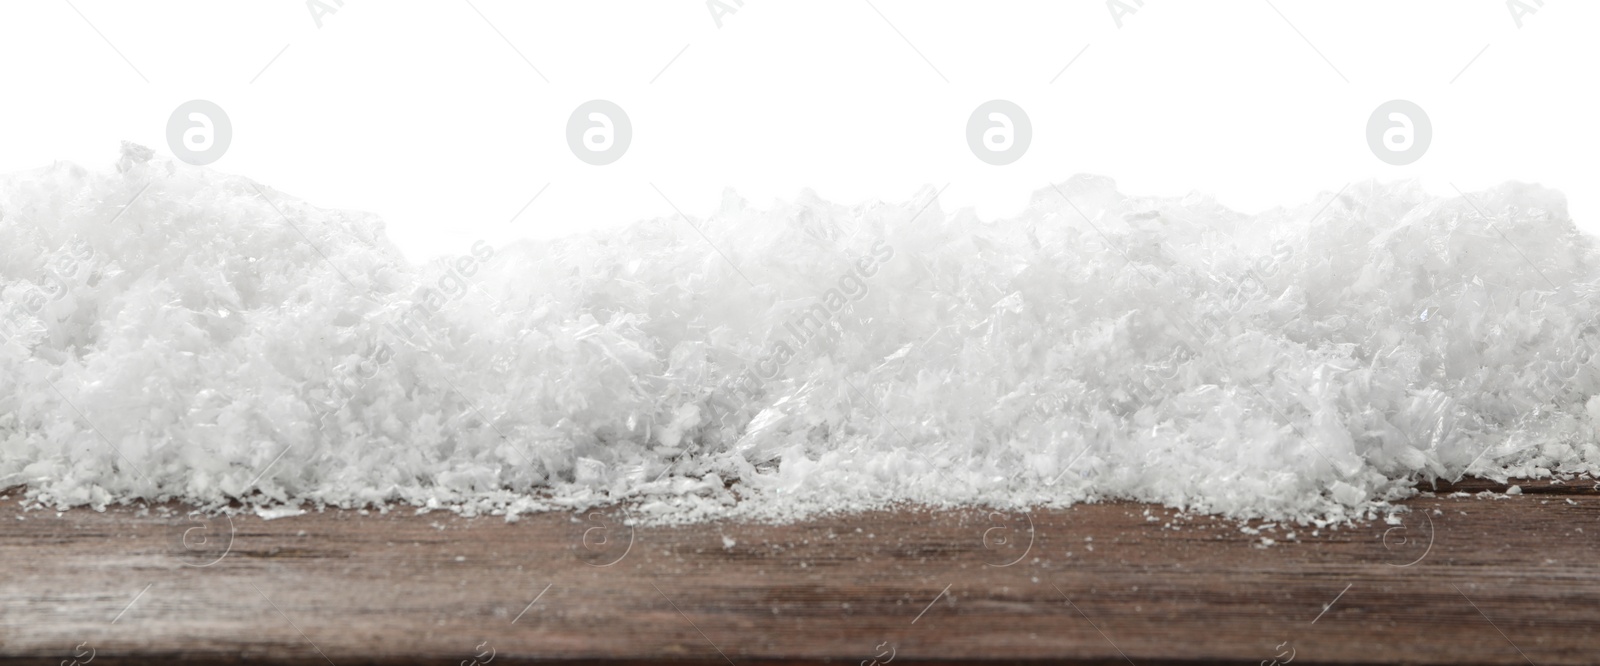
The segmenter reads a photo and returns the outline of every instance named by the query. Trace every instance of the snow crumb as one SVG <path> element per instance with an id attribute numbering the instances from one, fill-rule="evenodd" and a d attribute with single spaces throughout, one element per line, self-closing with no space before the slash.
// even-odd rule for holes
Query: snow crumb
<path id="1" fill-rule="evenodd" d="M 721 538 L 724 549 L 730 550 L 736 545 L 736 541 L 731 537 L 725 535 L 721 537 Z"/>
<path id="2" fill-rule="evenodd" d="M 240 502 L 266 519 L 302 514 L 301 505 L 507 515 L 628 503 L 637 520 L 661 523 L 737 518 L 785 520 L 909 504 L 1057 507 L 1116 498 L 1165 504 L 1190 512 L 1322 527 L 1373 517 L 1435 479 L 1592 477 L 1600 468 L 1600 329 L 1600 254 L 1570 220 L 1560 192 L 1513 182 L 1463 197 L 1434 198 L 1415 183 L 1360 183 L 1294 207 L 1243 215 L 1198 194 L 1173 199 L 1122 194 L 1110 179 L 1082 175 L 1039 190 L 1022 214 L 996 221 L 942 208 L 931 186 L 908 202 L 834 205 L 810 193 L 760 209 L 730 195 L 715 213 L 688 226 L 648 221 L 561 239 L 461 247 L 440 261 L 407 262 L 373 214 L 323 209 L 242 177 L 184 165 L 135 146 L 100 171 L 62 163 L 0 178 L 0 480 L 27 478 L 27 499 L 59 508 L 175 499 L 210 507 Z"/>
<path id="3" fill-rule="evenodd" d="M 297 507 L 288 505 L 274 507 L 259 506 L 254 509 L 254 513 L 264 520 L 271 520 L 302 515 L 307 512 Z"/>

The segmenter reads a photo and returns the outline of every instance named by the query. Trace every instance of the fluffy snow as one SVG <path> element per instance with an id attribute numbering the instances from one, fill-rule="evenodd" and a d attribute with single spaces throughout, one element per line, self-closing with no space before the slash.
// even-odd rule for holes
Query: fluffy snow
<path id="1" fill-rule="evenodd" d="M 290 516 L 295 506 L 411 505 L 476 513 L 515 513 L 625 500 L 644 519 L 781 518 L 907 502 L 1038 507 L 1121 497 L 1234 516 L 1324 522 L 1369 515 L 1434 478 L 1593 475 L 1599 462 L 1600 256 L 1569 219 L 1560 193 L 1521 183 L 1439 200 L 1412 184 L 1359 183 L 1291 209 L 1241 215 L 1201 195 L 1161 199 L 1120 194 L 1109 179 L 1081 176 L 1038 190 L 1024 214 L 992 221 L 942 209 L 931 188 L 907 203 L 831 204 L 811 194 L 758 209 L 732 195 L 707 219 L 664 218 L 556 241 L 462 247 L 442 261 L 408 264 L 372 215 L 321 209 L 248 179 L 175 163 L 130 146 L 113 170 L 60 164 L 0 180 L 0 486 L 25 485 L 32 500 L 61 507 L 176 498 L 215 508 L 234 502 Z"/>

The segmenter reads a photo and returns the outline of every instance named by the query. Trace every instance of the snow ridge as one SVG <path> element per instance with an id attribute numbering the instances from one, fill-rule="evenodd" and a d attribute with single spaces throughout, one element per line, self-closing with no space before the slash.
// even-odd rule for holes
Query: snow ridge
<path id="1" fill-rule="evenodd" d="M 388 241 L 374 215 L 320 209 L 247 179 L 158 159 L 131 147 L 112 171 L 60 164 L 0 180 L 0 486 L 27 485 L 30 498 L 61 507 L 172 497 L 207 505 L 412 505 L 504 514 L 627 500 L 647 519 L 673 521 L 729 516 L 777 519 L 905 502 L 1022 507 L 1125 497 L 1241 517 L 1333 521 L 1368 515 L 1435 477 L 1593 474 L 1600 459 L 1599 270 L 1593 240 L 1576 231 L 1559 193 L 1515 182 L 1461 198 L 1435 199 L 1413 184 L 1360 183 L 1295 208 L 1245 216 L 1200 195 L 1166 199 L 1121 195 L 1109 179 L 1081 176 L 1038 190 L 1024 214 L 992 221 L 942 209 L 931 187 L 904 204 L 835 205 L 810 194 L 760 210 L 729 193 L 717 212 L 690 225 L 671 217 L 559 240 L 495 247 L 479 242 L 446 259 L 413 266 Z"/>

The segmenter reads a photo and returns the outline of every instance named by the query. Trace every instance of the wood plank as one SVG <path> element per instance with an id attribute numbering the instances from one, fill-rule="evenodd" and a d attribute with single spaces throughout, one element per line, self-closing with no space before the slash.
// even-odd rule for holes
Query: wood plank
<path id="1" fill-rule="evenodd" d="M 181 506 L 22 512 L 15 491 L 0 506 L 0 663 L 70 663 L 77 647 L 97 665 L 134 662 L 332 664 L 467 663 L 492 648 L 495 664 L 539 660 L 712 663 L 831 660 L 857 664 L 893 649 L 894 665 L 956 660 L 995 662 L 1045 660 L 1079 664 L 1270 663 L 1293 656 L 1293 664 L 1575 664 L 1600 662 L 1600 496 L 1418 497 L 1400 527 L 1379 523 L 1339 529 L 1278 528 L 1247 535 L 1239 523 L 1139 504 L 1109 503 L 1022 514 L 918 507 L 820 518 L 790 525 L 718 523 L 676 527 L 608 527 L 567 514 L 526 515 L 516 523 L 446 513 L 330 511 L 268 521 L 245 515 L 230 519 L 212 518 L 210 544 L 201 544 Z"/>

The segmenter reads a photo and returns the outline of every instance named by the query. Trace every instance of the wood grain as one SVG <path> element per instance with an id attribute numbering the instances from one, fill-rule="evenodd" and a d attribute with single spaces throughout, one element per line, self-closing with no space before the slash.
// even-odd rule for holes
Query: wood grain
<path id="1" fill-rule="evenodd" d="M 1024 514 L 915 507 L 778 525 L 716 523 L 682 527 L 627 528 L 600 514 L 464 518 L 448 513 L 330 511 L 268 521 L 249 515 L 193 523 L 180 506 L 22 512 L 15 498 L 0 503 L 0 663 L 72 663 L 75 650 L 94 663 L 468 664 L 493 649 L 493 664 L 524 661 L 729 663 L 834 661 L 905 664 L 952 660 L 1092 664 L 1282 663 L 1292 655 L 1294 664 L 1600 664 L 1600 501 L 1587 482 L 1551 492 L 1552 484 L 1528 483 L 1520 496 L 1418 497 L 1401 525 L 1373 524 L 1337 529 L 1280 526 L 1251 535 L 1239 523 L 1138 504 L 1108 503 Z M 1494 484 L 1468 480 L 1454 489 L 1476 492 Z"/>

